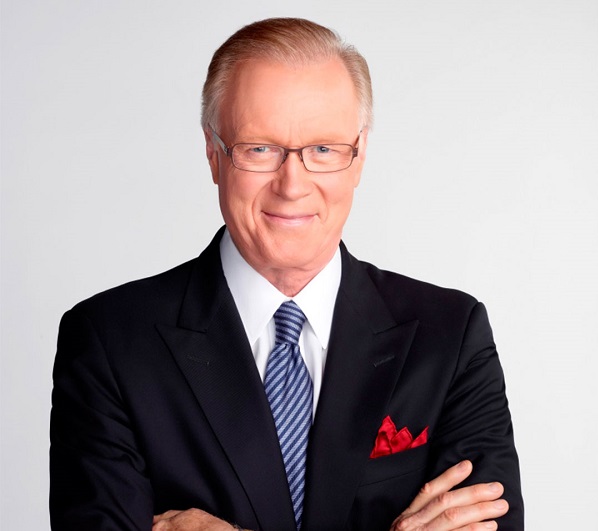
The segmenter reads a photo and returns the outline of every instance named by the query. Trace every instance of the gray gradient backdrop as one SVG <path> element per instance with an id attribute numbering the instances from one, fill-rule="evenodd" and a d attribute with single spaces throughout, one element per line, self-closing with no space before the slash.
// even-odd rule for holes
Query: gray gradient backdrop
<path id="1" fill-rule="evenodd" d="M 578 0 L 342 1 L 251 2 L 96 0 L 7 0 L 2 2 L 2 130 L 1 529 L 48 530 L 48 429 L 52 368 L 58 322 L 62 313 L 78 301 L 110 286 L 167 269 L 198 254 L 221 223 L 215 188 L 210 179 L 199 123 L 200 90 L 211 54 L 224 39 L 243 24 L 269 16 L 304 16 L 333 27 L 362 51 L 371 64 L 377 113 L 366 166 L 344 239 L 354 254 L 385 268 L 472 293 L 487 304 L 504 366 L 522 466 L 529 530 L 598 529 L 593 517 L 598 493 L 596 388 L 598 303 L 598 2 Z"/>

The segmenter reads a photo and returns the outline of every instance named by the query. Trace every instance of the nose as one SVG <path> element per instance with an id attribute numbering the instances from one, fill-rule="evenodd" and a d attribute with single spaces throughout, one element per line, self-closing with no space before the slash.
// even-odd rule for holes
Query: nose
<path id="1" fill-rule="evenodd" d="M 288 200 L 297 200 L 309 194 L 313 185 L 309 173 L 305 168 L 298 152 L 290 152 L 277 172 L 272 184 L 274 192 L 281 197 Z"/>

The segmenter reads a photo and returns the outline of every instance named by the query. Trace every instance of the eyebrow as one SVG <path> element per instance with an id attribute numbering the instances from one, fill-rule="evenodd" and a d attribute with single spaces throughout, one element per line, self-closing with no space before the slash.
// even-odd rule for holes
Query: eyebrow
<path id="1" fill-rule="evenodd" d="M 347 144 L 352 145 L 351 141 L 325 136 L 327 137 L 315 137 L 318 139 L 313 140 L 294 146 L 272 140 L 263 140 L 268 137 L 260 137 L 245 139 L 245 138 L 237 140 L 229 145 L 244 143 L 253 144 L 273 145 L 291 148 L 297 147 L 302 147 L 314 145 L 331 144 Z"/>

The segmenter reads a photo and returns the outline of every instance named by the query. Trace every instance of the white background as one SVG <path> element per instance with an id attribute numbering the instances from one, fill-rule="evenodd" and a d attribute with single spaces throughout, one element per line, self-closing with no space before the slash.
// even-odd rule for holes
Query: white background
<path id="1" fill-rule="evenodd" d="M 52 366 L 60 314 L 85 297 L 122 282 L 161 271 L 198 254 L 221 224 L 214 185 L 210 181 L 199 123 L 200 91 L 211 54 L 224 39 L 245 23 L 269 16 L 304 16 L 330 26 L 359 48 L 369 61 L 374 81 L 376 117 L 363 178 L 344 238 L 353 253 L 380 266 L 473 294 L 487 304 L 506 374 L 522 470 L 528 530 L 596 529 L 597 464 L 598 196 L 598 2 L 578 0 L 344 1 L 256 1 L 8 0 L 2 1 L 2 186 L 1 529 L 48 530 L 48 432 Z"/>

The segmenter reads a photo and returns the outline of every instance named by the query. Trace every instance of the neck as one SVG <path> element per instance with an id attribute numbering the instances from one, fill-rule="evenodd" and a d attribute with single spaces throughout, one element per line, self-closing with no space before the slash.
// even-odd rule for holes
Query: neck
<path id="1" fill-rule="evenodd" d="M 294 297 L 322 270 L 324 266 L 315 270 L 306 271 L 300 270 L 276 270 L 272 269 L 267 271 L 258 271 L 275 287 L 282 293 L 289 297 Z"/>

